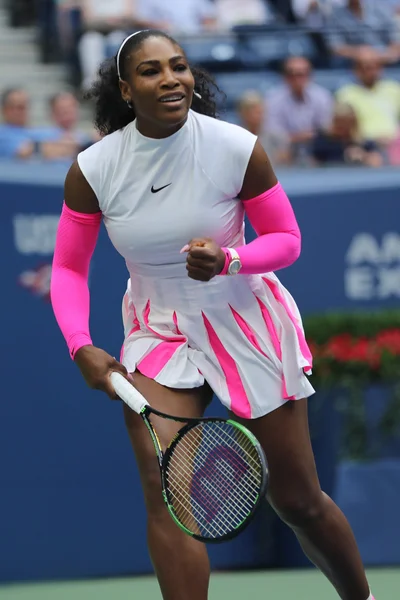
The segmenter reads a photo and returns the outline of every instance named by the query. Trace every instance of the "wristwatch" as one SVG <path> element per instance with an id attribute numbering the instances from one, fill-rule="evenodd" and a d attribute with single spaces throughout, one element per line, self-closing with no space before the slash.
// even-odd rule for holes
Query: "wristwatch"
<path id="1" fill-rule="evenodd" d="M 239 255 L 235 249 L 233 248 L 227 248 L 227 252 L 228 252 L 230 256 L 230 260 L 226 274 L 231 276 L 236 275 L 241 271 L 242 265 Z"/>

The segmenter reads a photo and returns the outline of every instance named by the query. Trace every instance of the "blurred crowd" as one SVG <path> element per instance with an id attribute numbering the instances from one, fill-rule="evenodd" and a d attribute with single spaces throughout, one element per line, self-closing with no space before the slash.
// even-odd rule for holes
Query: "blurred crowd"
<path id="1" fill-rule="evenodd" d="M 48 118 L 49 124 L 45 127 L 32 127 L 30 121 L 30 99 L 28 93 L 24 88 L 8 88 L 2 92 L 0 100 L 1 104 L 2 122 L 0 126 L 0 158 L 7 159 L 24 159 L 38 158 L 48 161 L 72 161 L 78 153 L 100 139 L 96 132 L 89 134 L 78 129 L 80 105 L 76 97 L 70 92 L 60 92 L 48 99 Z"/>
<path id="2" fill-rule="evenodd" d="M 24 159 L 35 156 L 48 160 L 72 159 L 80 150 L 98 139 L 95 134 L 83 134 L 78 128 L 79 103 L 77 99 L 90 85 L 102 60 L 115 50 L 127 33 L 144 28 L 160 28 L 176 36 L 193 36 L 240 31 L 245 26 L 265 28 L 263 35 L 268 36 L 268 28 L 283 24 L 304 29 L 316 38 L 321 55 L 319 61 L 333 69 L 347 69 L 353 73 L 353 80 L 333 93 L 313 81 L 313 65 L 309 59 L 292 52 L 281 65 L 281 82 L 262 95 L 259 90 L 244 90 L 237 104 L 234 120 L 258 135 L 274 164 L 312 166 L 323 164 L 348 164 L 374 167 L 400 164 L 400 84 L 395 66 L 400 66 L 400 0 L 170 0 L 21 0 L 10 5 L 25 5 L 23 14 L 39 23 L 38 31 L 43 60 L 48 62 L 55 57 L 69 65 L 77 97 L 70 93 L 60 93 L 49 99 L 49 127 L 42 129 L 32 128 L 29 117 L 29 94 L 23 89 L 4 90 L 1 99 L 3 123 L 0 127 L 0 157 L 17 157 Z"/>
<path id="3" fill-rule="evenodd" d="M 313 81 L 312 64 L 303 57 L 289 57 L 284 64 L 282 82 L 263 97 L 257 91 L 246 91 L 238 103 L 239 122 L 259 137 L 274 164 L 294 164 L 304 166 L 316 166 L 320 164 L 350 164 L 374 167 L 400 164 L 400 82 L 382 76 L 383 66 L 378 50 L 365 46 L 354 61 L 354 82 L 344 85 L 334 94 Z"/>

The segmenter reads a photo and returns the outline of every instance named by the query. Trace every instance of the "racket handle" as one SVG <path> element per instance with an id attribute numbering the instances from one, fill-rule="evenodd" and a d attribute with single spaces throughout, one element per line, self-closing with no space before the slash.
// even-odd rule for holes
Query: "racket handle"
<path id="1" fill-rule="evenodd" d="M 110 376 L 111 382 L 118 396 L 136 413 L 140 414 L 143 408 L 148 405 L 148 403 L 142 394 L 119 373 L 117 372 L 112 372 Z"/>

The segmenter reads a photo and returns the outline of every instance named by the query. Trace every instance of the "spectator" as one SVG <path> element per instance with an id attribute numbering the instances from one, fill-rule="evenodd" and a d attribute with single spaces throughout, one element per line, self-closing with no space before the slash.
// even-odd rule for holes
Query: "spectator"
<path id="1" fill-rule="evenodd" d="M 17 88 L 10 88 L 1 94 L 1 106 L 3 123 L 0 127 L 0 158 L 18 158 L 25 159 L 30 157 L 34 152 L 34 147 L 31 130 L 28 128 L 29 114 L 29 99 L 27 94 L 23 89 Z"/>
<path id="2" fill-rule="evenodd" d="M 269 127 L 272 132 L 286 135 L 292 145 L 292 153 L 295 160 L 308 160 L 310 144 L 317 131 L 327 126 L 331 122 L 333 105 L 333 99 L 330 93 L 324 88 L 311 81 L 311 63 L 304 57 L 291 57 L 284 63 L 284 84 L 269 95 Z"/>
<path id="3" fill-rule="evenodd" d="M 275 21 L 275 13 L 267 0 L 214 0 L 216 10 L 216 14 L 219 30 L 230 29 L 236 26 L 243 25 L 263 25 Z"/>
<path id="4" fill-rule="evenodd" d="M 67 69 L 67 74 L 70 84 L 77 88 L 81 85 L 81 70 L 78 47 L 81 30 L 81 6 L 82 0 L 55 0 L 56 6 L 56 17 L 55 15 L 56 26 L 55 31 L 57 36 L 60 58 L 65 62 Z"/>
<path id="5" fill-rule="evenodd" d="M 290 151 L 289 142 L 284 133 L 274 133 L 265 128 L 266 117 L 266 107 L 262 97 L 258 92 L 249 90 L 243 94 L 238 103 L 237 110 L 241 125 L 259 138 L 260 142 L 274 165 L 290 163 Z"/>
<path id="6" fill-rule="evenodd" d="M 79 104 L 74 95 L 68 92 L 61 92 L 52 97 L 49 102 L 51 116 L 54 126 L 38 130 L 35 134 L 35 139 L 42 157 L 48 160 L 71 160 L 75 158 L 80 151 L 99 139 L 94 135 L 90 136 L 78 129 L 79 113 Z"/>
<path id="7" fill-rule="evenodd" d="M 275 11 L 277 16 L 278 20 L 285 23 L 295 23 L 295 19 L 292 4 L 292 0 L 269 0 L 269 2 Z"/>
<path id="8" fill-rule="evenodd" d="M 135 0 L 81 0 L 82 11 L 81 15 L 82 25 L 84 32 L 80 39 L 78 49 L 83 81 L 83 88 L 87 89 L 91 84 L 101 63 L 107 57 L 109 47 L 116 48 L 126 36 L 127 30 L 145 28 L 153 28 L 163 27 L 165 23 L 159 22 L 150 15 L 148 20 L 139 18 L 135 13 Z"/>
<path id="9" fill-rule="evenodd" d="M 214 1 L 208 0 L 136 0 L 137 8 L 137 16 L 143 21 L 154 21 L 165 24 L 160 28 L 175 34 L 183 33 L 189 35 L 198 34 L 207 29 L 215 29 L 217 25 Z"/>
<path id="10" fill-rule="evenodd" d="M 380 167 L 383 163 L 383 158 L 377 145 L 372 141 L 364 141 L 360 135 L 356 115 L 351 106 L 344 104 L 338 104 L 335 108 L 332 124 L 328 129 L 319 132 L 313 141 L 312 148 L 312 155 L 318 164 L 326 164 L 333 163 L 340 164 L 344 163 L 352 165 L 363 165 L 371 167 Z"/>
<path id="11" fill-rule="evenodd" d="M 68 57 L 72 50 L 75 42 L 76 33 L 75 28 L 78 24 L 76 16 L 79 12 L 81 8 L 82 0 L 55 0 L 57 10 L 56 11 L 57 33 L 59 40 L 59 44 L 64 57 Z"/>
<path id="12" fill-rule="evenodd" d="M 346 6 L 335 8 L 328 23 L 332 30 L 328 37 L 328 43 L 334 56 L 344 59 L 356 60 L 363 46 L 369 46 L 375 48 L 379 53 L 382 60 L 387 63 L 397 62 L 400 57 L 400 46 L 393 16 L 393 9 L 385 0 L 347 0 Z"/>
<path id="13" fill-rule="evenodd" d="M 331 14 L 333 9 L 337 6 L 344 6 L 347 0 L 292 0 L 292 9 L 297 22 L 305 25 L 311 29 L 317 29 L 325 25 Z"/>
<path id="14" fill-rule="evenodd" d="M 370 139 L 385 145 L 396 137 L 399 129 L 400 107 L 400 83 L 389 79 L 382 79 L 382 66 L 379 53 L 371 48 L 365 48 L 359 52 L 358 58 L 355 62 L 355 74 L 358 81 L 353 84 L 349 84 L 341 88 L 337 93 L 338 100 L 351 105 L 357 117 L 361 134 L 364 139 Z"/>

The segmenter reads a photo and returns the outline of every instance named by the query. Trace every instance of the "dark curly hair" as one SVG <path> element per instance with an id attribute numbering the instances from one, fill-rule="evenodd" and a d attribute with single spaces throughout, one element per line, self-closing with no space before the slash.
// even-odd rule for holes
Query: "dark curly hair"
<path id="1" fill-rule="evenodd" d="M 117 56 L 103 62 L 100 67 L 97 79 L 87 93 L 85 98 L 95 100 L 95 117 L 94 122 L 97 129 L 102 135 L 108 135 L 126 126 L 136 118 L 134 109 L 127 105 L 121 95 L 117 65 Z M 190 66 L 195 82 L 195 90 L 201 97 L 193 96 L 192 109 L 201 114 L 217 118 L 217 94 L 224 96 L 209 73 L 197 67 Z M 178 42 L 161 30 L 144 30 L 136 34 L 125 43 L 120 54 L 119 63 L 121 79 L 127 80 L 129 62 L 132 52 L 136 51 L 149 37 L 162 37 L 169 40 L 174 44 L 179 46 Z"/>

